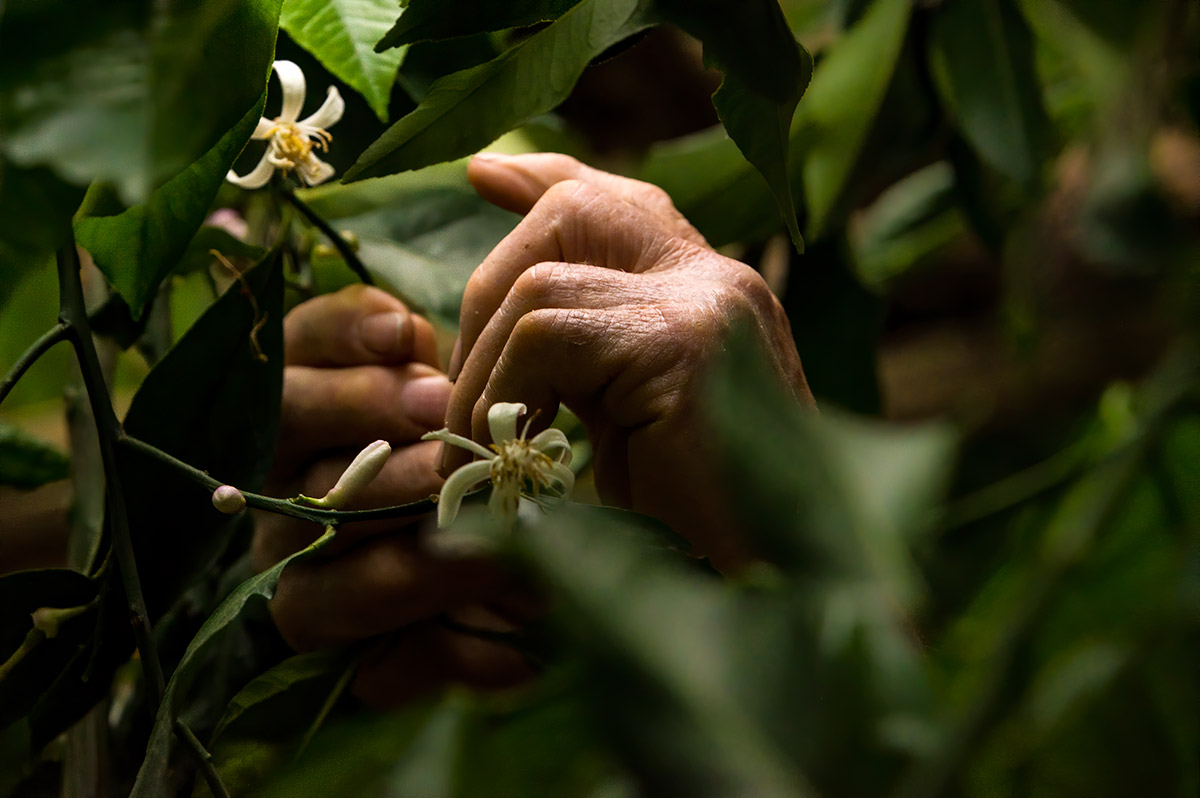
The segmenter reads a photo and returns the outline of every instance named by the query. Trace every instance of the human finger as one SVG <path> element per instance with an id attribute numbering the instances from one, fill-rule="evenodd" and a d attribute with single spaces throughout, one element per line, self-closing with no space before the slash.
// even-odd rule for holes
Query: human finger
<path id="1" fill-rule="evenodd" d="M 316 367 L 329 367 L 374 364 L 391 364 L 415 361 L 438 367 L 436 340 L 432 327 L 427 320 L 410 312 L 398 299 L 377 288 L 363 285 L 351 285 L 335 293 L 319 296 L 297 305 L 284 320 L 286 364 Z"/>
<path id="2" fill-rule="evenodd" d="M 482 602 L 506 589 L 511 579 L 494 562 L 481 557 L 444 558 L 427 555 L 412 536 L 380 536 L 364 541 L 361 545 L 332 557 L 318 557 L 290 565 L 282 575 L 269 607 L 282 636 L 295 650 L 304 651 L 337 646 L 377 636 L 466 605 Z"/>
<path id="3" fill-rule="evenodd" d="M 614 197 L 587 183 L 570 180 L 553 184 L 525 218 L 489 255 L 470 277 L 464 292 L 460 324 L 461 345 L 450 367 L 450 376 L 453 380 L 479 335 L 521 274 L 538 263 L 553 262 L 589 263 L 620 271 L 639 273 L 678 262 L 694 245 L 675 235 L 655 216 L 644 209 Z"/>
<path id="4" fill-rule="evenodd" d="M 506 156 L 498 153 L 480 153 L 473 158 L 468 167 L 468 176 L 477 192 L 487 200 L 507 210 L 526 214 L 552 185 L 569 180 L 577 180 L 596 187 L 655 214 L 678 235 L 697 244 L 706 245 L 704 238 L 677 209 L 666 191 L 653 184 L 595 169 L 568 155 L 553 153 L 538 153 Z"/>
<path id="5" fill-rule="evenodd" d="M 276 472 L 285 478 L 323 452 L 363 446 L 379 438 L 396 445 L 417 441 L 425 432 L 442 426 L 451 386 L 443 373 L 425 364 L 411 363 L 399 366 L 376 365 L 349 367 L 335 370 L 298 366 L 288 367 L 284 383 Z"/>

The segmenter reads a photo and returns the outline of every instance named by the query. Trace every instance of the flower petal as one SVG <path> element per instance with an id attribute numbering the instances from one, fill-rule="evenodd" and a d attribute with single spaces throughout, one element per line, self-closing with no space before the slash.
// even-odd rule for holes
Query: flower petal
<path id="1" fill-rule="evenodd" d="M 561 499 L 567 499 L 573 491 L 576 479 L 574 473 L 568 466 L 562 463 L 556 463 L 552 465 L 550 478 L 562 485 L 562 490 Z"/>
<path id="2" fill-rule="evenodd" d="M 500 402 L 492 405 L 488 411 L 488 423 L 493 443 L 498 444 L 503 441 L 514 440 L 517 436 L 517 419 L 528 410 L 524 403 L 506 403 Z"/>
<path id="3" fill-rule="evenodd" d="M 288 60 L 276 60 L 273 64 L 273 68 L 280 82 L 282 90 L 282 105 L 279 119 L 290 122 L 296 122 L 302 109 L 306 94 L 306 83 L 304 74 L 298 65 Z"/>
<path id="4" fill-rule="evenodd" d="M 255 140 L 263 140 L 269 138 L 276 126 L 275 121 L 264 117 L 259 120 L 251 138 Z"/>
<path id="5" fill-rule="evenodd" d="M 336 169 L 314 155 L 310 155 L 298 164 L 297 170 L 302 180 L 309 186 L 316 186 L 332 177 Z"/>
<path id="6" fill-rule="evenodd" d="M 245 189 L 257 189 L 266 185 L 277 168 L 271 163 L 269 149 L 251 172 L 243 176 L 238 176 L 232 169 L 227 173 L 226 180 L 231 183 Z"/>
<path id="7" fill-rule="evenodd" d="M 566 435 L 560 430 L 551 428 L 543 431 L 529 441 L 534 448 L 550 457 L 557 462 L 564 464 L 570 464 L 573 454 L 571 445 Z"/>
<path id="8" fill-rule="evenodd" d="M 316 112 L 298 123 L 301 128 L 312 128 L 324 130 L 332 126 L 341 119 L 345 108 L 345 103 L 338 90 L 335 86 L 329 86 L 326 99 Z"/>
<path id="9" fill-rule="evenodd" d="M 423 434 L 421 440 L 436 440 L 466 449 L 488 461 L 492 460 L 496 455 L 478 443 L 462 436 L 452 433 L 447 428 Z"/>
<path id="10" fill-rule="evenodd" d="M 456 517 L 465 494 L 478 484 L 490 478 L 490 461 L 474 461 L 455 470 L 446 480 L 439 495 L 437 518 L 438 526 L 444 528 L 450 525 Z"/>

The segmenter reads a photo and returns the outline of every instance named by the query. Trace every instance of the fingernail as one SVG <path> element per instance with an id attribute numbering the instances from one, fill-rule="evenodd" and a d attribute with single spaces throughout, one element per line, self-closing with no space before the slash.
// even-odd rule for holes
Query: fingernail
<path id="1" fill-rule="evenodd" d="M 399 399 L 401 410 L 414 422 L 430 429 L 438 429 L 444 426 L 446 410 L 453 385 L 442 375 L 433 375 L 416 379 L 407 383 L 402 390 Z"/>
<path id="2" fill-rule="evenodd" d="M 360 334 L 364 347 L 378 355 L 404 355 L 404 334 L 407 321 L 405 314 L 398 312 L 373 314 L 363 319 L 360 326 Z"/>

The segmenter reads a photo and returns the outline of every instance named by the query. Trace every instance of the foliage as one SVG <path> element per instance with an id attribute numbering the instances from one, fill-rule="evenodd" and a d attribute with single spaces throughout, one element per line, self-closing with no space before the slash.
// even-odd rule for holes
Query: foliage
<path id="1" fill-rule="evenodd" d="M 1200 684 L 1200 328 L 1197 159 L 1200 11 L 1186 1 L 982 0 L 723 0 L 407 1 L 228 0 L 158 4 L 15 0 L 0 4 L 0 329 L 4 330 L 0 433 L 0 500 L 69 477 L 77 498 L 69 566 L 0 575 L 0 795 L 96 778 L 103 792 L 140 795 L 301 794 L 1193 795 L 1200 789 Z M 312 556 L 353 516 L 260 496 L 279 433 L 286 308 L 366 275 L 453 333 L 467 277 L 519 219 L 474 194 L 461 159 L 481 149 L 582 148 L 561 130 L 580 77 L 663 25 L 697 41 L 719 84 L 711 103 L 720 125 L 610 160 L 664 189 L 712 244 L 787 267 L 778 290 L 823 412 L 815 415 L 770 389 L 769 368 L 742 330 L 702 388 L 709 435 L 759 564 L 722 578 L 654 518 L 574 503 L 545 514 L 527 505 L 512 535 L 498 537 L 482 508 L 468 506 L 452 531 L 479 538 L 548 597 L 549 614 L 506 640 L 542 672 L 534 685 L 502 695 L 449 689 L 382 717 L 361 711 L 349 695 L 358 649 L 292 655 L 274 636 L 262 606 L 292 559 Z M 985 313 L 1005 358 L 978 352 L 967 399 L 908 425 L 881 417 L 880 330 L 922 315 L 930 294 L 954 291 L 960 262 L 981 263 L 995 300 Z M 344 86 L 352 119 L 329 152 L 341 184 L 243 194 L 223 184 L 273 100 L 267 82 L 276 56 L 302 61 L 311 86 Z M 323 541 L 253 576 L 247 561 L 253 516 L 222 516 L 209 501 L 215 483 L 237 486 L 256 509 L 289 514 L 328 529 Z M 69 456 L 23 428 L 37 398 L 62 392 L 66 369 L 27 368 L 60 339 L 74 350 Z M 936 325 L 978 324 L 970 309 L 955 308 Z M 81 283 L 76 243 L 99 270 Z M 428 513 L 420 504 L 380 511 L 386 517 Z M 103 496 L 103 520 L 89 518 L 88 499 Z M 81 757 L 80 740 L 109 740 Z"/>

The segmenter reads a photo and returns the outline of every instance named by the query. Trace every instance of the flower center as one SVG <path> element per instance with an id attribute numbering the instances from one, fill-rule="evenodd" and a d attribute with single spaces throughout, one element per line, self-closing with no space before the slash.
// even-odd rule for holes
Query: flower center
<path id="1" fill-rule="evenodd" d="M 323 151 L 328 150 L 328 144 L 332 137 L 325 130 L 318 128 L 302 129 L 298 124 L 276 118 L 272 136 L 272 144 L 278 159 L 290 162 L 293 166 L 302 163 L 310 157 L 314 146 Z"/>
<path id="2" fill-rule="evenodd" d="M 490 447 L 498 454 L 491 462 L 490 476 L 496 486 L 508 485 L 519 489 L 527 480 L 532 483 L 535 496 L 541 487 L 548 487 L 551 483 L 552 461 L 549 456 L 533 447 L 529 441 L 522 439 L 511 439 Z"/>

